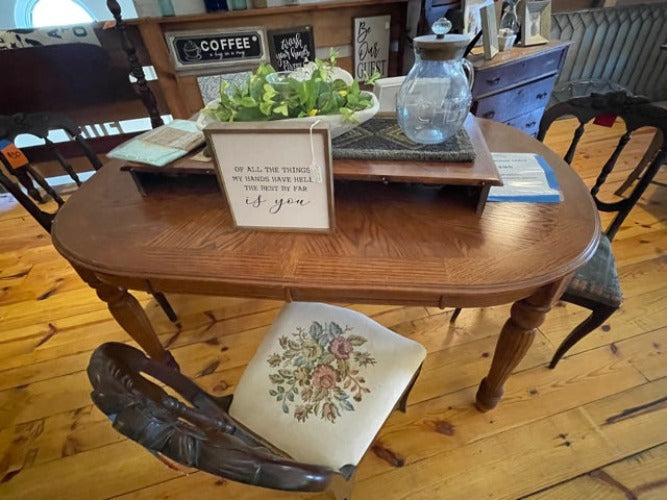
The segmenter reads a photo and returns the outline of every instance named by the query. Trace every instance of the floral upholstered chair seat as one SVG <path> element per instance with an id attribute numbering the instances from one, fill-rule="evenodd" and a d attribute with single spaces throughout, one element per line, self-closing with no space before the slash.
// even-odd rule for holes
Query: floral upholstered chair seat
<path id="1" fill-rule="evenodd" d="M 285 306 L 251 360 L 236 389 L 229 412 L 232 417 L 296 460 L 339 470 L 347 465 L 356 466 L 397 402 L 409 387 L 427 352 L 423 346 L 393 332 L 355 311 L 319 303 L 290 303 Z"/>

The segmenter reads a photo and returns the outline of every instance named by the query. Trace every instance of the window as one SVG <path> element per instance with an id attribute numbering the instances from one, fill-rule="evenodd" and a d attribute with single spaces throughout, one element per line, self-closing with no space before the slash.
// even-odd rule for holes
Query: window
<path id="1" fill-rule="evenodd" d="M 74 0 L 39 0 L 32 9 L 32 23 L 33 27 L 57 26 L 80 23 L 87 23 L 95 21 L 90 13 Z"/>
<path id="2" fill-rule="evenodd" d="M 84 5 L 78 0 L 16 0 L 15 7 L 15 17 L 17 27 L 24 28 L 30 28 L 54 26 L 63 26 L 67 25 L 93 22 L 95 19 Z"/>

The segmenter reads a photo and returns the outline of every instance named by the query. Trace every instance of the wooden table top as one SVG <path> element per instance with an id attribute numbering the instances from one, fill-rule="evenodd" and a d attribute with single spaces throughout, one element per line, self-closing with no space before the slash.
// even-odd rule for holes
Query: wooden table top
<path id="1" fill-rule="evenodd" d="M 469 306 L 491 305 L 515 300 L 576 270 L 590 258 L 599 240 L 599 218 L 587 189 L 574 171 L 540 142 L 506 125 L 480 119 L 480 126 L 491 151 L 541 153 L 555 171 L 564 197 L 560 204 L 489 203 L 481 216 L 446 190 L 423 186 L 361 182 L 345 182 L 335 184 L 336 230 L 330 234 L 307 234 L 234 229 L 226 201 L 214 180 L 206 177 L 190 181 L 175 180 L 142 198 L 128 173 L 119 171 L 121 163 L 114 161 L 104 167 L 68 200 L 57 216 L 52 231 L 54 245 L 73 265 L 94 271 L 105 281 L 129 288 L 150 289 L 166 292 L 200 293 L 285 299 Z"/>

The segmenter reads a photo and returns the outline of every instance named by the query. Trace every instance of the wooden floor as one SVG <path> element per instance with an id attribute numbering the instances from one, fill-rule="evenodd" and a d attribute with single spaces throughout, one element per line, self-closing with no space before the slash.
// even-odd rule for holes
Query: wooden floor
<path id="1" fill-rule="evenodd" d="M 626 300 L 622 309 L 603 327 L 576 346 L 553 372 L 545 367 L 555 348 L 587 312 L 573 305 L 559 304 L 548 316 L 528 354 L 506 386 L 505 398 L 496 410 L 482 415 L 471 405 L 478 382 L 487 371 L 498 332 L 508 315 L 508 306 L 463 311 L 454 327 L 447 323 L 452 310 L 387 306 L 352 306 L 389 327 L 426 345 L 429 353 L 406 414 L 394 413 L 361 463 L 355 497 L 359 499 L 483 499 L 527 497 L 534 499 L 667 499 L 667 237 L 667 188 L 652 185 L 613 241 Z M 92 350 L 102 342 L 129 340 L 92 291 L 81 282 L 50 244 L 50 239 L 7 194 L 0 197 L 0 498 L 258 498 L 313 498 L 307 495 L 288 495 L 241 485 L 199 472 L 188 474 L 168 468 L 138 446 L 122 438 L 91 403 L 85 369 Z M 151 297 L 138 294 L 161 336 L 185 371 L 207 390 L 219 395 L 231 392 L 249 358 L 281 306 L 279 302 L 225 298 L 169 296 L 184 325 L 180 332 L 166 320 Z M 621 131 L 594 126 L 574 163 L 588 184 Z M 651 138 L 645 132 L 634 138 L 610 184 L 616 187 L 640 148 Z M 560 153 L 566 149 L 572 123 L 558 122 L 546 142 Z"/>

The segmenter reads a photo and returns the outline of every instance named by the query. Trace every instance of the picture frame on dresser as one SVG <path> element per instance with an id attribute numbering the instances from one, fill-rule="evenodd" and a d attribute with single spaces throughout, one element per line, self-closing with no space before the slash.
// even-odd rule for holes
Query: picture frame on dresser
<path id="1" fill-rule="evenodd" d="M 494 3 L 483 6 L 480 10 L 482 31 L 482 35 L 484 51 L 484 56 L 486 60 L 491 60 L 499 51 L 499 42 Z"/>
<path id="2" fill-rule="evenodd" d="M 530 46 L 546 44 L 549 40 L 551 25 L 551 0 L 546 0 L 532 1 L 525 0 L 520 5 L 521 45 L 525 47 Z"/>
<path id="3" fill-rule="evenodd" d="M 462 0 L 461 8 L 463 15 L 462 33 L 469 35 L 473 38 L 482 30 L 481 8 L 485 6 L 493 6 L 493 0 Z"/>

